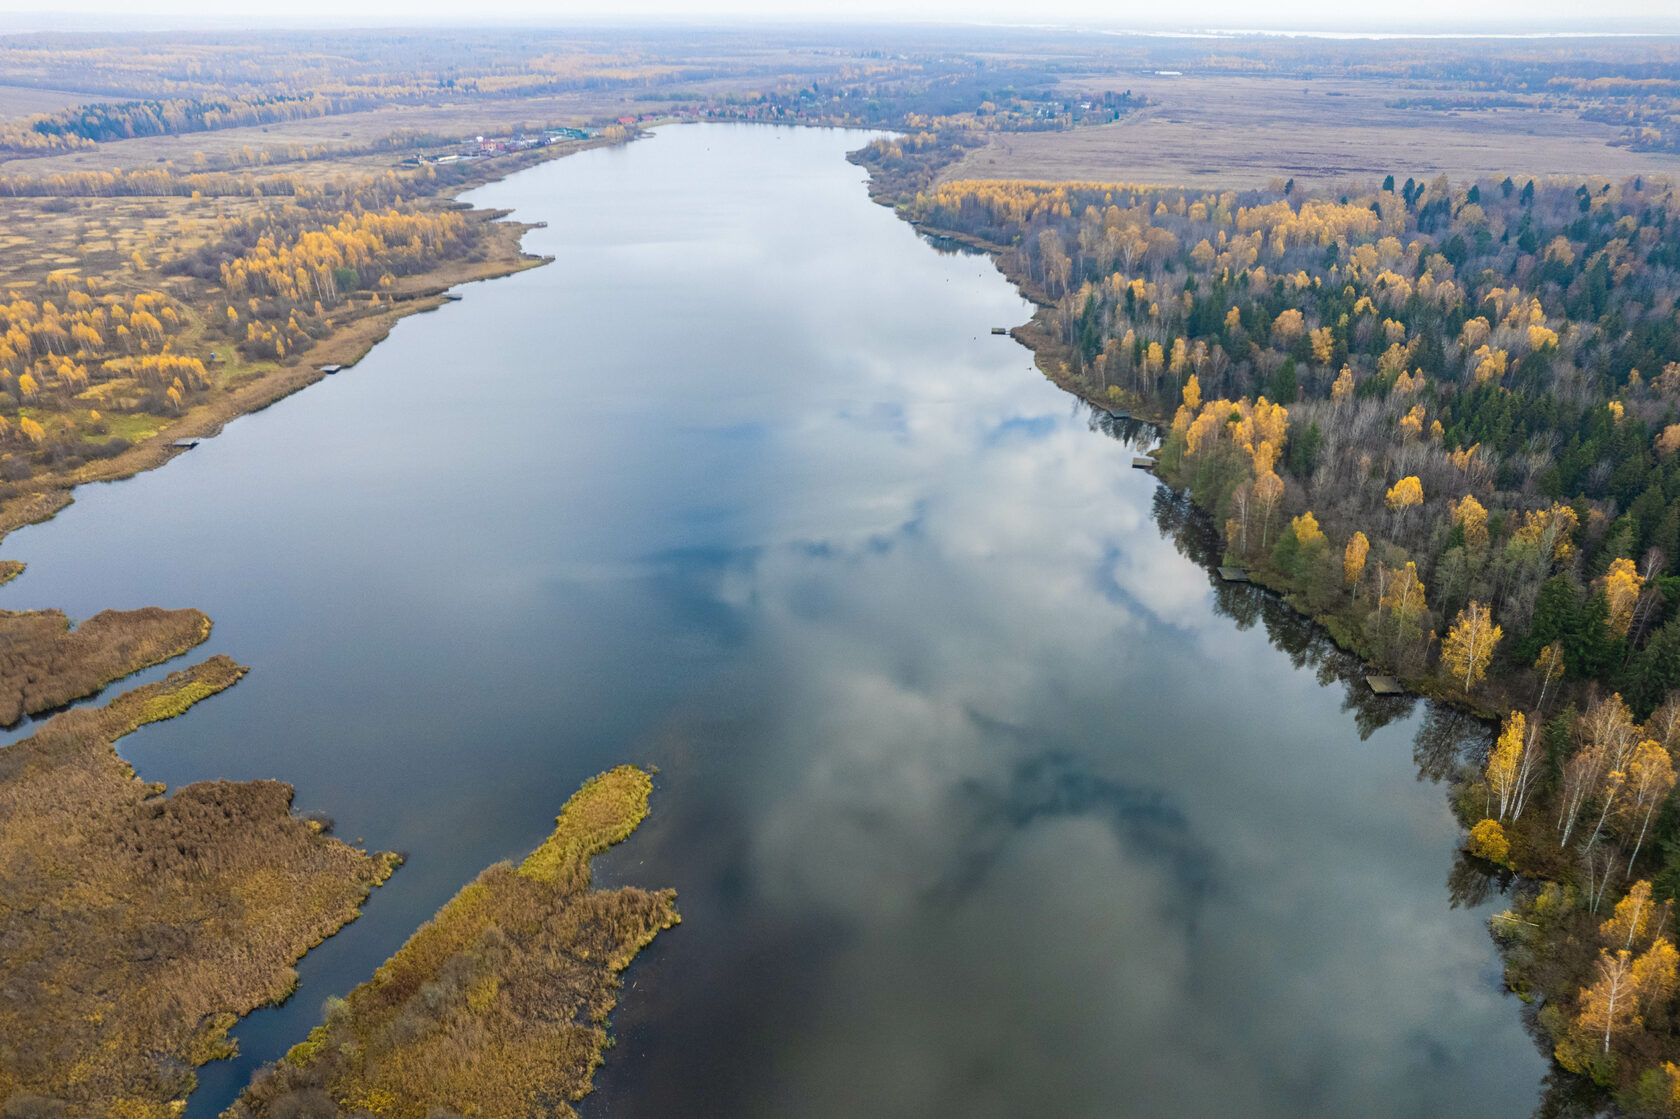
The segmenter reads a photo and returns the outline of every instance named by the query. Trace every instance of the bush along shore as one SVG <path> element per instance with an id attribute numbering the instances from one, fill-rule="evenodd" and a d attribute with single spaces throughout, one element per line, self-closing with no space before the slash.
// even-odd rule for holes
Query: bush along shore
<path id="1" fill-rule="evenodd" d="M 1469 852 L 1491 874 L 1515 872 L 1512 908 L 1493 921 L 1513 990 L 1538 1008 L 1534 1020 L 1557 1064 L 1634 1115 L 1680 1115 L 1680 1035 L 1675 1029 L 1676 952 L 1670 910 L 1680 887 L 1680 818 L 1671 795 L 1680 743 L 1680 443 L 1680 203 L 1668 181 L 1499 177 L 1464 183 L 1386 179 L 1349 194 L 1312 195 L 1280 180 L 1261 190 L 1210 192 L 1109 183 L 949 182 L 904 173 L 905 144 L 879 141 L 853 157 L 870 170 L 891 163 L 873 193 L 923 230 L 985 248 L 1039 310 L 1014 332 L 1050 378 L 1098 407 L 1156 419 L 1163 433 L 1157 471 L 1212 521 L 1223 562 L 1276 590 L 1372 668 L 1499 723 L 1499 734 L 1453 789 Z M 930 163 L 949 161 L 955 149 L 922 139 Z"/>

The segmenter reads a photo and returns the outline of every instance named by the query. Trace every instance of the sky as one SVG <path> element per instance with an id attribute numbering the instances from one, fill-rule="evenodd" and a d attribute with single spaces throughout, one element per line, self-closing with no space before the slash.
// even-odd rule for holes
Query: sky
<path id="1" fill-rule="evenodd" d="M 125 26 L 251 26 L 258 21 L 279 25 L 317 24 L 369 26 L 464 23 L 598 23 L 620 21 L 906 22 L 1020 24 L 1139 30 L 1260 30 L 1530 34 L 1551 32 L 1680 33 L 1680 0 L 1530 0 L 1520 5 L 1472 5 L 1460 0 L 1414 0 L 1386 6 L 1352 5 L 1343 0 L 1281 0 L 1265 5 L 1249 0 L 1199 0 L 1188 17 L 1177 7 L 1126 0 L 1064 0 L 1050 8 L 1008 0 L 819 0 L 797 3 L 786 0 L 713 0 L 703 3 L 651 0 L 485 0 L 464 7 L 458 0 L 294 0 L 268 6 L 273 15 L 254 14 L 244 5 L 233 17 L 225 0 L 57 0 L 49 10 L 38 0 L 0 0 L 0 21 L 14 31 L 60 27 L 94 30 Z"/>

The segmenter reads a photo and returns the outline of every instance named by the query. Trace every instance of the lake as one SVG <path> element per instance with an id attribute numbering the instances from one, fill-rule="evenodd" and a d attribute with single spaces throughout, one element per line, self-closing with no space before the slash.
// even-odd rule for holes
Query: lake
<path id="1" fill-rule="evenodd" d="M 1130 459 L 1148 433 L 1116 427 L 1046 381 L 1016 342 L 989 333 L 1032 312 L 984 256 L 938 251 L 868 195 L 844 153 L 870 138 L 855 132 L 707 124 L 547 163 L 466 196 L 548 225 L 525 238 L 554 265 L 459 289 L 464 300 L 405 320 L 356 367 L 236 423 L 161 469 L 121 483 L 86 487 L 56 520 L 14 533 L 5 550 L 30 568 L 0 595 L 4 608 L 200 607 L 217 622 L 207 646 L 253 667 L 234 690 L 120 743 L 146 780 L 275 777 L 297 786 L 296 809 L 330 814 L 341 837 L 409 856 L 356 921 L 303 960 L 298 994 L 238 1026 L 241 1057 L 205 1067 L 188 1115 L 208 1118 L 319 1019 L 322 1000 L 359 982 L 480 868 L 537 845 L 584 778 L 627 760 L 659 767 L 652 816 L 634 838 L 597 862 L 598 882 L 677 888 L 683 919 L 632 966 L 588 1119 L 688 1116 L 1521 1116 L 1533 1111 L 1547 1064 L 1528 1036 L 1484 924 L 1501 900 L 1454 858 L 1460 836 L 1438 776 L 1483 730 L 1423 705 L 1366 700 L 1323 638 L 1259 593 L 1210 578 L 1197 523 Z"/>

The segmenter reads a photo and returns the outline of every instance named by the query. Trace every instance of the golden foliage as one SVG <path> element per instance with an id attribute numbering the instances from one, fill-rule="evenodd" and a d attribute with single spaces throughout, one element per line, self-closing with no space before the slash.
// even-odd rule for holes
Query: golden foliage
<path id="1" fill-rule="evenodd" d="M 1509 856 L 1509 842 L 1501 825 L 1493 819 L 1484 819 L 1471 829 L 1466 847 L 1468 851 L 1475 856 L 1497 863 L 1504 864 Z"/>
<path id="2" fill-rule="evenodd" d="M 1571 506 L 1554 503 L 1549 509 L 1525 512 L 1522 523 L 1512 535 L 1515 540 L 1541 549 L 1555 563 L 1565 561 L 1573 552 L 1573 536 L 1580 521 Z"/>
<path id="3" fill-rule="evenodd" d="M 1489 755 L 1485 776 L 1493 793 L 1501 802 L 1502 806 L 1512 799 L 1520 779 L 1523 755 L 1527 744 L 1527 719 L 1520 711 L 1511 711 L 1503 723 L 1501 733 Z"/>
<path id="4" fill-rule="evenodd" d="M 1467 693 L 1484 677 L 1493 652 L 1503 635 L 1502 628 L 1493 623 L 1489 611 L 1477 602 L 1471 601 L 1460 613 L 1443 641 L 1441 654 L 1443 665 Z"/>
<path id="5" fill-rule="evenodd" d="M 1471 495 L 1468 495 L 1450 507 L 1454 523 L 1461 529 L 1467 546 L 1476 549 L 1485 548 L 1489 542 L 1486 509 Z"/>
<path id="6" fill-rule="evenodd" d="M 1369 549 L 1368 539 L 1363 532 L 1356 531 L 1349 538 L 1344 550 L 1343 569 L 1345 586 L 1356 587 L 1362 578 Z"/>
<path id="7" fill-rule="evenodd" d="M 1597 583 L 1604 591 L 1609 604 L 1609 626 L 1616 634 L 1625 636 L 1628 631 L 1643 583 L 1632 559 L 1618 558 L 1613 560 L 1607 573 Z"/>
<path id="8" fill-rule="evenodd" d="M 1390 510 L 1399 511 L 1421 504 L 1423 500 L 1423 493 L 1420 479 L 1414 475 L 1399 479 L 1388 491 L 1385 500 Z"/>
<path id="9" fill-rule="evenodd" d="M 1323 541 L 1324 536 L 1312 512 L 1308 511 L 1292 519 L 1291 526 L 1297 541 L 1303 547 L 1315 545 Z"/>

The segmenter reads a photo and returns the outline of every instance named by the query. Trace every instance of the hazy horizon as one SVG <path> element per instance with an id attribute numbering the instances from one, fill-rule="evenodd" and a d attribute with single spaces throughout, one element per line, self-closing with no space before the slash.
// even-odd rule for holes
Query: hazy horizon
<path id="1" fill-rule="evenodd" d="M 12 34 L 53 31 L 208 30 L 317 27 L 328 28 L 615 25 L 795 26 L 924 25 L 1007 27 L 1047 31 L 1201 35 L 1300 34 L 1368 36 L 1524 37 L 1680 34 L 1680 11 L 1658 14 L 1639 0 L 1602 0 L 1587 17 L 1573 0 L 1535 0 L 1520 11 L 1490 12 L 1447 0 L 1418 0 L 1398 12 L 1349 11 L 1346 5 L 1328 0 L 1295 0 L 1258 10 L 1250 3 L 1216 0 L 1196 6 L 1195 20 L 1160 15 L 1158 9 L 1078 1 L 1058 7 L 1056 19 L 1044 19 L 1028 7 L 998 1 L 921 0 L 915 4 L 790 5 L 780 0 L 722 0 L 703 9 L 662 0 L 631 0 L 611 6 L 531 0 L 500 0 L 475 6 L 468 20 L 453 0 L 369 0 L 350 9 L 329 0 L 297 0 L 282 11 L 229 15 L 226 7 L 201 0 L 163 0 L 138 7 L 114 8 L 109 0 L 62 0 L 50 10 L 33 10 L 0 2 Z"/>

